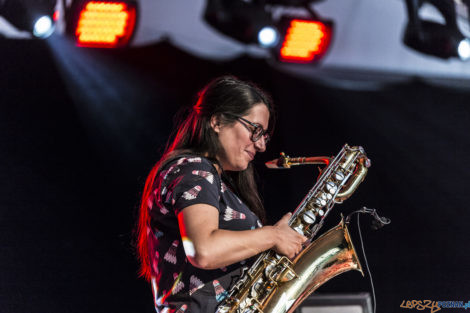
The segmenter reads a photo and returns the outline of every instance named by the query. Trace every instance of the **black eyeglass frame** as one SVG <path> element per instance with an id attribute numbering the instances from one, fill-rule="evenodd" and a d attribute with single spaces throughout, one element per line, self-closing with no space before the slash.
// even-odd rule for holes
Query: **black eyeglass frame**
<path id="1" fill-rule="evenodd" d="M 264 136 L 265 143 L 267 146 L 267 144 L 270 140 L 270 135 L 267 130 L 264 130 L 262 126 L 259 124 L 251 122 L 246 119 L 242 117 L 233 115 L 235 117 L 240 121 L 242 121 L 254 127 L 254 129 L 250 129 L 246 124 L 242 123 L 251 133 L 251 137 L 250 138 L 252 142 L 256 142 Z M 261 131 L 258 130 L 261 129 Z M 259 132 L 258 133 L 258 134 L 255 133 Z"/>

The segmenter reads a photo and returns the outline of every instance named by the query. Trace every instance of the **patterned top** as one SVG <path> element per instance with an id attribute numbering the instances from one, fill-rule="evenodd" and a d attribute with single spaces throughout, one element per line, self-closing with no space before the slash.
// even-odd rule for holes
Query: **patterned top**
<path id="1" fill-rule="evenodd" d="M 258 218 L 235 194 L 221 179 L 213 164 L 207 159 L 203 157 L 185 155 L 172 161 L 163 167 L 155 181 L 154 189 L 148 201 L 148 207 L 151 220 L 151 224 L 147 230 L 151 260 L 151 279 L 156 311 L 161 312 L 189 311 L 193 312 L 200 311 L 191 302 L 206 302 L 211 298 L 216 300 L 215 305 L 226 297 L 227 291 L 234 282 L 230 279 L 220 278 L 243 266 L 246 262 L 242 261 L 223 268 L 212 270 L 204 270 L 193 266 L 187 259 L 184 248 L 185 239 L 180 236 L 177 214 L 190 205 L 199 204 L 207 204 L 219 209 L 219 229 L 234 230 L 248 230 L 262 226 Z M 199 300 L 192 299 L 200 296 L 204 295 L 205 299 Z"/>

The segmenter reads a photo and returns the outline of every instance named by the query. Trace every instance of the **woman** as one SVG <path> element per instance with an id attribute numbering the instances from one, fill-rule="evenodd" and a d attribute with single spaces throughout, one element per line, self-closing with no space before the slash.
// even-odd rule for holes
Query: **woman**
<path id="1" fill-rule="evenodd" d="M 268 249 L 272 249 L 291 258 L 301 250 L 301 244 L 307 239 L 290 228 L 287 224 L 290 214 L 285 215 L 275 226 L 262 226 L 265 216 L 264 209 L 256 188 L 251 162 L 257 153 L 265 151 L 269 137 L 268 128 L 273 117 L 273 110 L 270 98 L 257 87 L 229 75 L 214 80 L 204 88 L 190 114 L 180 125 L 173 141 L 167 148 L 162 158 L 155 166 L 147 179 L 142 199 L 138 229 L 138 251 L 141 263 L 141 275 L 151 281 L 157 312 L 214 312 L 218 303 L 226 297 L 227 292 L 239 276 L 241 267 L 250 265 L 254 256 Z"/>

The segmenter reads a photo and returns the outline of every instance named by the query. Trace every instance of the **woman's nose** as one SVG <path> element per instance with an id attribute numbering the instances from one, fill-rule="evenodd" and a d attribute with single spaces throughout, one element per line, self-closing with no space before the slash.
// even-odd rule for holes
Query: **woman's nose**
<path id="1" fill-rule="evenodd" d="M 257 151 L 262 152 L 264 152 L 266 149 L 266 142 L 264 136 L 260 136 L 262 137 L 255 142 L 254 141 L 254 145 Z"/>

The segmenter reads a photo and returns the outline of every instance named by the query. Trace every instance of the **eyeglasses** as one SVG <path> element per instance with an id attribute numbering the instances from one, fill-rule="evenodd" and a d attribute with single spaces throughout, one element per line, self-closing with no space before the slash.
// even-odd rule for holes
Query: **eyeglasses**
<path id="1" fill-rule="evenodd" d="M 270 135 L 263 128 L 260 124 L 253 123 L 249 121 L 242 117 L 237 116 L 233 116 L 236 117 L 240 122 L 244 122 L 242 124 L 251 132 L 251 136 L 250 138 L 252 142 L 256 142 L 262 137 L 264 137 L 265 144 L 267 144 L 270 140 Z M 254 128 L 252 129 L 250 128 L 247 124 L 248 124 Z"/>

